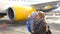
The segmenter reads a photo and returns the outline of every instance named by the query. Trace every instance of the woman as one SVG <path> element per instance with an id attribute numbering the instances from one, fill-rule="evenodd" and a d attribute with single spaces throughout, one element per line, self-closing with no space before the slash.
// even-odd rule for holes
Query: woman
<path id="1" fill-rule="evenodd" d="M 30 31 L 33 33 L 31 34 L 46 34 L 47 31 L 48 33 L 48 26 L 45 20 L 46 20 L 45 17 L 44 13 L 40 11 L 38 11 L 36 17 L 35 18 L 35 22 L 33 28 L 35 30 Z"/>

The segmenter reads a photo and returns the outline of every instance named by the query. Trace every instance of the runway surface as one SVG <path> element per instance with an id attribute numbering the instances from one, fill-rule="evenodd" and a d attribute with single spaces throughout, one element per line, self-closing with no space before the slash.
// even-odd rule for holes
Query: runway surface
<path id="1" fill-rule="evenodd" d="M 27 29 L 26 24 L 27 23 L 20 22 L 22 23 L 17 23 L 13 24 L 15 23 L 11 24 L 13 23 L 7 23 L 9 22 L 6 23 L 7 27 L 6 29 L 3 29 L 2 26 L 5 21 L 4 22 L 0 22 L 0 34 L 30 34 Z M 49 25 L 52 32 L 52 34 L 60 34 L 60 23 L 55 23 L 51 21 L 53 23 L 48 23 L 48 25 Z"/>

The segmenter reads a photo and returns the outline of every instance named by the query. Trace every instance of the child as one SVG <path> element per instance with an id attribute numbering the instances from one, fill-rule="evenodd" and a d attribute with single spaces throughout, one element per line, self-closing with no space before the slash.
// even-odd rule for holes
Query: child
<path id="1" fill-rule="evenodd" d="M 34 20 L 35 15 L 36 17 L 36 12 L 32 12 L 32 15 L 29 15 L 28 18 L 27 25 L 29 33 L 30 32 L 33 30 Z"/>

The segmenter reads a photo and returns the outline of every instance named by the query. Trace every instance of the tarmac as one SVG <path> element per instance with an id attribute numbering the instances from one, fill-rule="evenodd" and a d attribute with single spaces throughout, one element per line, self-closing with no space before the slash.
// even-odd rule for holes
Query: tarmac
<path id="1" fill-rule="evenodd" d="M 6 29 L 2 28 L 2 26 L 5 21 L 3 23 L 1 20 L 0 27 L 0 34 L 30 34 L 32 33 L 28 32 L 26 25 L 26 23 L 21 22 L 23 23 L 12 23 L 14 24 L 10 23 L 6 23 L 7 28 Z M 52 31 L 52 34 L 60 34 L 60 23 L 55 23 L 50 20 L 51 21 L 47 24 L 50 26 L 50 30 Z M 56 21 L 56 20 L 55 19 L 55 21 Z M 50 24 L 50 22 L 51 22 L 51 23 Z"/>

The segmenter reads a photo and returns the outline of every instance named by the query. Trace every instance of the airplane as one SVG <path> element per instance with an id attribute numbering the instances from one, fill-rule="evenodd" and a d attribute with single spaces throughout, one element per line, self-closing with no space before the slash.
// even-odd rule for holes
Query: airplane
<path id="1" fill-rule="evenodd" d="M 4 16 L 8 16 L 8 17 L 10 21 L 21 21 L 21 20 L 27 20 L 28 19 L 28 16 L 32 14 L 32 12 L 36 12 L 38 10 L 46 12 L 45 11 L 50 11 L 53 10 L 59 7 L 56 6 L 55 7 L 50 6 L 51 8 L 47 10 L 45 9 L 36 9 L 37 8 L 31 5 L 44 4 L 44 3 L 52 2 L 52 0 L 51 1 L 48 1 L 48 2 L 46 1 L 45 2 L 42 2 L 40 3 L 40 2 L 37 2 L 35 3 L 36 2 L 32 3 L 31 2 L 29 3 L 29 2 L 25 2 L 25 4 L 23 4 L 24 2 L 23 3 L 21 2 L 20 3 L 22 3 L 21 5 L 19 5 L 19 1 L 14 1 L 18 3 L 15 3 L 13 1 L 5 1 L 5 2 L 1 1 L 2 4 L 0 5 L 2 7 L 0 8 L 0 15 L 1 17 L 0 18 L 3 18 Z M 53 2 L 57 1 L 57 0 L 54 1 Z M 3 12 L 1 11 L 3 9 Z M 11 2 L 12 2 L 12 3 Z M 28 4 L 27 3 L 28 3 Z M 27 5 L 26 4 L 27 4 Z"/>

